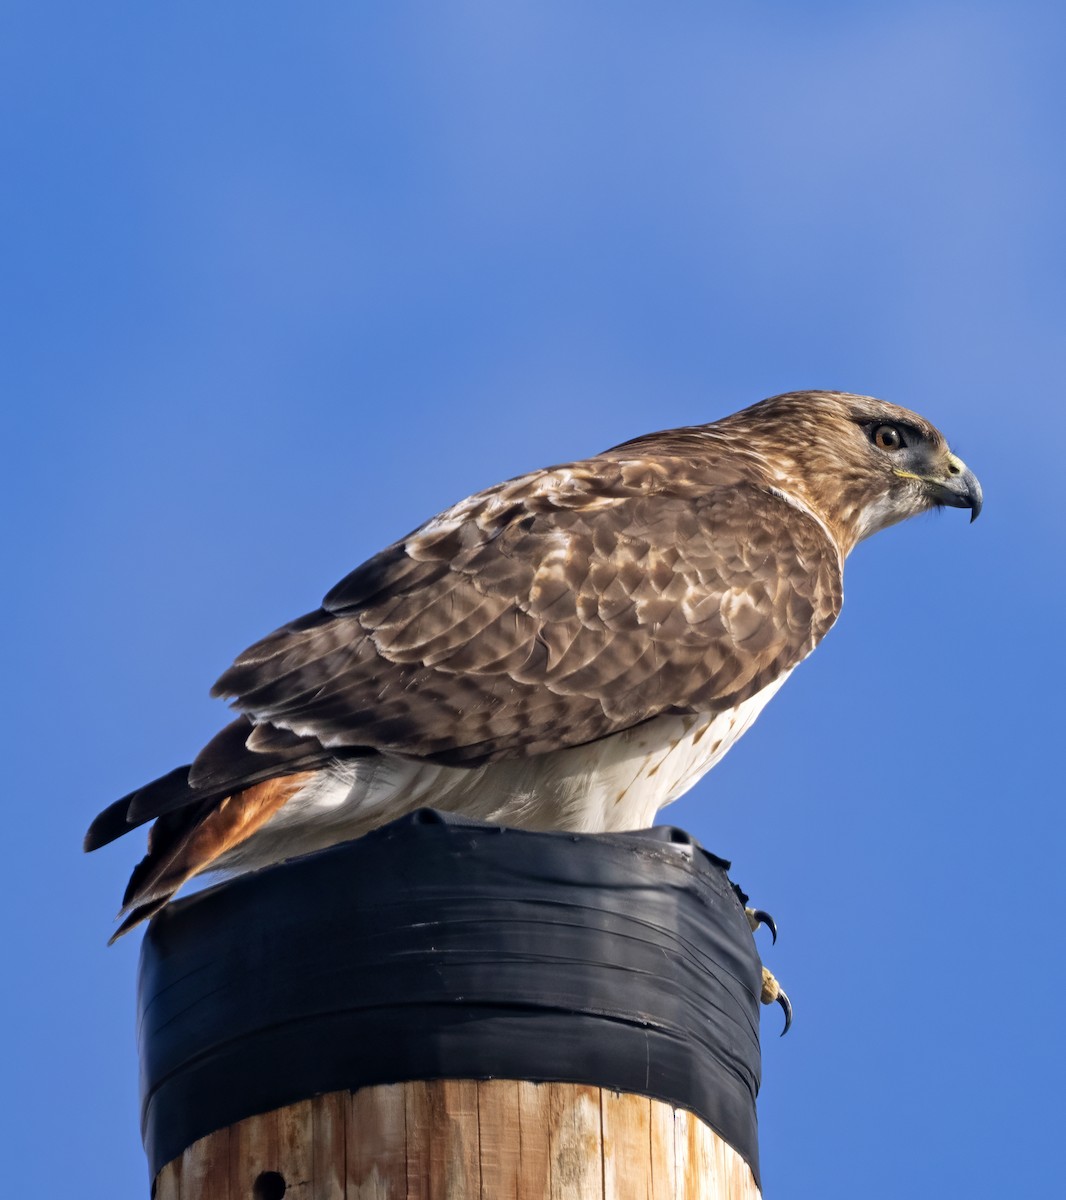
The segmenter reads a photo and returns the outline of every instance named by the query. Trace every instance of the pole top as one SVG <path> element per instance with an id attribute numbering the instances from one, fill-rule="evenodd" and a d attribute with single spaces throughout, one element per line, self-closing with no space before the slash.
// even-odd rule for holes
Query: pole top
<path id="1" fill-rule="evenodd" d="M 649 1096 L 694 1112 L 732 1145 L 758 1174 L 755 1104 L 760 1072 L 758 1031 L 761 967 L 746 917 L 726 873 L 728 866 L 679 830 L 666 827 L 626 834 L 579 835 L 522 831 L 454 818 L 425 808 L 358 839 L 227 882 L 173 903 L 151 921 L 142 946 L 139 986 L 142 1130 L 152 1175 L 198 1138 L 243 1119 L 325 1092 L 412 1080 L 502 1078 L 587 1084 Z"/>

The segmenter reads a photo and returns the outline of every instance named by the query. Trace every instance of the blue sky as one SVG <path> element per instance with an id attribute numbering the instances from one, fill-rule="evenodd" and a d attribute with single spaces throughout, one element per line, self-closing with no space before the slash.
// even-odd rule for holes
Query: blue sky
<path id="1" fill-rule="evenodd" d="M 849 560 L 844 617 L 731 756 L 665 816 L 734 862 L 734 877 L 779 920 L 781 940 L 764 954 L 796 1004 L 794 1031 L 779 1041 L 777 1010 L 766 1015 L 760 1122 L 767 1196 L 1027 1195 L 1055 1180 L 1061 1106 L 1062 715 L 1064 332 L 1063 6 L 1049 3 L 581 3 L 62 5 L 12 0 L 0 21 L 0 342 L 7 424 L 4 618 L 8 778 L 4 937 L 10 969 L 0 1000 L 15 1109 L 5 1181 L 11 1195 L 39 1193 L 42 1169 L 86 1199 L 147 1194 L 138 1136 L 133 1015 L 137 938 L 104 947 L 139 836 L 83 858 L 81 832 L 103 803 L 189 758 L 226 717 L 206 690 L 239 649 L 317 601 L 351 567 L 457 497 L 528 468 L 583 456 L 652 428 L 703 422 L 783 389 L 823 387 L 869 392 L 914 408 L 938 423 L 985 484 L 986 512 L 972 529 L 961 512 L 911 522 L 862 545 Z"/>

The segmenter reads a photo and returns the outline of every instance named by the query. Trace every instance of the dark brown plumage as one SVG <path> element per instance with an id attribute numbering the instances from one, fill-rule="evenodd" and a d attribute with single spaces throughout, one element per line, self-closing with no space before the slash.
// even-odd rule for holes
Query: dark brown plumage
<path id="1" fill-rule="evenodd" d="M 89 849 L 157 816 L 148 856 L 131 881 L 123 930 L 161 906 L 186 877 L 211 865 L 242 867 L 354 835 L 425 802 L 535 828 L 625 828 L 645 823 L 718 760 L 787 675 L 820 641 L 840 612 L 843 560 L 858 539 L 938 503 L 980 507 L 980 487 L 933 427 L 912 413 L 869 398 L 837 393 L 794 393 L 764 402 L 715 424 L 648 435 L 591 459 L 525 475 L 464 500 L 363 564 L 328 593 L 320 609 L 276 631 L 243 653 L 214 686 L 242 715 L 207 746 L 192 765 L 118 801 L 96 819 L 85 840 Z"/>
<path id="2" fill-rule="evenodd" d="M 666 711 L 704 712 L 746 700 L 809 652 L 835 619 L 841 596 L 840 557 L 813 520 L 779 521 L 780 501 L 745 482 L 718 483 L 712 473 L 685 468 L 683 460 L 664 459 L 633 471 L 609 460 L 592 468 L 568 467 L 572 484 L 565 508 L 530 502 L 495 519 L 486 500 L 456 527 L 417 533 L 359 568 L 328 595 L 321 610 L 280 630 L 244 653 L 218 682 L 214 694 L 233 697 L 241 709 L 332 748 L 367 747 L 454 764 L 470 765 L 576 745 L 620 731 Z M 214 772 L 210 753 L 194 763 L 190 781 L 195 785 Z"/>

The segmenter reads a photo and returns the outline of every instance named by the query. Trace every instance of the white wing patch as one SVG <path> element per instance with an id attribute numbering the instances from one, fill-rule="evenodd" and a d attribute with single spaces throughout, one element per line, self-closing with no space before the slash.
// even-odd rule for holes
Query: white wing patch
<path id="1" fill-rule="evenodd" d="M 598 476 L 586 465 L 576 465 L 529 473 L 475 494 L 453 505 L 414 531 L 405 541 L 404 548 L 411 557 L 420 559 L 423 548 L 434 543 L 438 538 L 459 529 L 471 521 L 480 529 L 487 530 L 510 514 L 517 503 L 528 504 L 532 501 L 546 499 L 557 509 L 580 508 L 586 511 L 606 509 L 623 503 L 627 497 L 619 495 L 597 496 L 594 489 Z M 565 545 L 566 539 L 562 537 L 559 544 Z"/>

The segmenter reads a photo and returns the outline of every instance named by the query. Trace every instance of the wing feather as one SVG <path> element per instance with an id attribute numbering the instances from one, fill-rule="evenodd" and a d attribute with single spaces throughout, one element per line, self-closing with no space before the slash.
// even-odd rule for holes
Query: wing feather
<path id="1" fill-rule="evenodd" d="M 369 560 L 327 593 L 323 608 L 275 632 L 241 655 L 215 686 L 246 716 L 334 748 L 368 748 L 469 765 L 508 756 L 535 754 L 613 734 L 663 712 L 712 711 L 752 695 L 807 655 L 833 623 L 841 602 L 839 554 L 819 524 L 759 483 L 688 459 L 593 460 L 518 479 L 470 498 Z"/>

